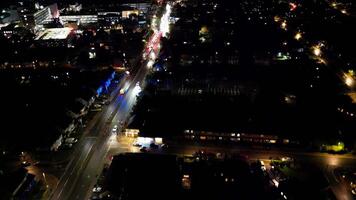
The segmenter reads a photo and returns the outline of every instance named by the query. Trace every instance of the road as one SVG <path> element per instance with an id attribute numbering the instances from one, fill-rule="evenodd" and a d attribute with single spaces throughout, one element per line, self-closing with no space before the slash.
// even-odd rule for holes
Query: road
<path id="1" fill-rule="evenodd" d="M 142 61 L 138 70 L 129 81 L 124 84 L 129 84 L 127 92 L 121 96 L 119 94 L 119 87 L 113 92 L 114 97 L 110 105 L 106 108 L 89 123 L 83 134 L 84 135 L 73 154 L 73 157 L 67 166 L 55 190 L 52 194 L 50 199 L 56 200 L 60 199 L 61 200 L 88 199 L 91 192 L 91 190 L 103 168 L 107 154 L 113 141 L 113 135 L 111 131 L 115 124 L 119 126 L 119 133 L 121 128 L 119 122 L 127 121 L 132 109 L 136 102 L 138 93 L 142 90 L 140 86 L 144 83 L 145 78 L 153 64 L 155 59 L 159 53 L 159 49 L 150 49 L 150 56 Z M 159 46 L 160 40 L 162 34 L 158 27 L 153 27 L 155 30 L 152 37 L 155 41 L 147 41 L 149 45 Z M 167 22 L 167 19 L 161 21 Z M 168 14 L 165 18 L 169 18 Z"/>

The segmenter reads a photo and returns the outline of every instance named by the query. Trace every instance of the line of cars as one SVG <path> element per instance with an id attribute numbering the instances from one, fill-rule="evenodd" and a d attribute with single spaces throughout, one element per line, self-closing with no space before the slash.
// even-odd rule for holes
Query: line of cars
<path id="1" fill-rule="evenodd" d="M 77 143 L 78 141 L 78 139 L 73 137 L 67 137 L 69 138 L 65 138 L 63 141 L 62 145 L 59 147 L 62 149 L 69 149 L 73 147 L 73 145 Z"/>
<path id="2" fill-rule="evenodd" d="M 93 105 L 91 109 L 91 111 L 96 112 L 101 111 L 103 106 L 105 105 L 109 105 L 110 103 L 109 97 L 106 95 L 102 95 L 99 97 L 98 98 Z"/>

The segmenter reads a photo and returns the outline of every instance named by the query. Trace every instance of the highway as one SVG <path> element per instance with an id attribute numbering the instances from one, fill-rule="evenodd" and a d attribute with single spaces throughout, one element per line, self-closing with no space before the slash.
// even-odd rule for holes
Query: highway
<path id="1" fill-rule="evenodd" d="M 50 199 L 56 200 L 61 199 L 65 200 L 82 199 L 88 199 L 91 193 L 91 190 L 102 170 L 107 157 L 108 152 L 116 134 L 113 135 L 111 130 L 116 125 L 118 125 L 118 133 L 121 129 L 120 122 L 125 122 L 130 115 L 132 108 L 135 104 L 142 85 L 160 50 L 159 48 L 151 49 L 153 48 L 149 47 L 150 51 L 150 56 L 143 59 L 137 73 L 123 84 L 128 84 L 128 90 L 123 96 L 119 95 L 119 86 L 113 93 L 113 99 L 109 106 L 102 110 L 88 125 L 84 131 L 83 136 L 73 154 L 73 157 L 67 166 L 56 188 L 52 194 Z M 148 41 L 147 45 L 160 46 L 160 39 L 162 34 L 158 27 L 151 27 L 155 30 L 150 40 L 154 39 L 154 41 Z M 164 14 L 164 20 L 161 19 L 162 22 L 167 23 L 170 11 Z M 147 51 L 147 47 L 144 47 L 143 54 Z M 164 31 L 165 35 L 167 32 L 165 29 Z"/>

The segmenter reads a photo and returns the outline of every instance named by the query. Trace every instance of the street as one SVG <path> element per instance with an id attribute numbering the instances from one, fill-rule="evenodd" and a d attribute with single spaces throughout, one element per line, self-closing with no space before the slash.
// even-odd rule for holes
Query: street
<path id="1" fill-rule="evenodd" d="M 119 126 L 118 132 L 120 132 L 122 127 L 120 127 L 119 122 L 123 122 L 127 120 L 130 115 L 131 110 L 136 102 L 137 96 L 141 90 L 141 85 L 144 81 L 149 69 L 152 65 L 156 57 L 159 53 L 159 48 L 153 49 L 149 47 L 150 51 L 150 55 L 149 58 L 144 59 L 139 69 L 129 83 L 128 91 L 122 96 L 118 94 L 119 90 L 118 88 L 113 92 L 114 98 L 109 106 L 103 110 L 101 115 L 92 120 L 84 132 L 84 138 L 82 138 L 77 148 L 73 154 L 73 157 L 62 176 L 56 189 L 51 196 L 51 199 L 87 199 L 91 192 L 91 190 L 103 168 L 106 156 L 109 150 L 112 141 L 111 136 L 112 136 L 111 131 L 115 124 Z M 163 34 L 159 31 L 155 31 L 154 35 L 151 38 L 152 41 L 147 41 L 149 45 L 159 46 L 161 34 Z M 168 19 L 162 20 L 166 24 Z M 168 14 L 165 18 L 169 18 Z"/>

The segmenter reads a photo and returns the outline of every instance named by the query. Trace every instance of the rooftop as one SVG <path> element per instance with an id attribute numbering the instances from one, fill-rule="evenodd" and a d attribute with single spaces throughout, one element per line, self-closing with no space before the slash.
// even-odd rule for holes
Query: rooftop
<path id="1" fill-rule="evenodd" d="M 72 29 L 73 28 L 64 27 L 66 28 L 52 28 L 46 29 L 38 34 L 35 40 L 62 40 L 67 39 L 69 34 L 71 33 Z"/>

